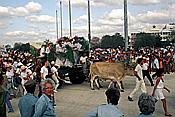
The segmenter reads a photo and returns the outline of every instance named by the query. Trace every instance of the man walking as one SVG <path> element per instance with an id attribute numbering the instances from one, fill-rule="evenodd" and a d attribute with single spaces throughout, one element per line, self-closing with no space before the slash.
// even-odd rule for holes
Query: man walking
<path id="1" fill-rule="evenodd" d="M 143 78 L 142 67 L 141 66 L 143 63 L 143 59 L 142 58 L 138 58 L 137 61 L 137 65 L 134 71 L 134 75 L 136 76 L 136 85 L 134 89 L 130 94 L 128 97 L 129 102 L 130 101 L 133 101 L 132 97 L 133 98 L 135 93 L 136 93 L 140 88 L 142 92 L 145 93 L 146 93 L 146 88 Z"/>

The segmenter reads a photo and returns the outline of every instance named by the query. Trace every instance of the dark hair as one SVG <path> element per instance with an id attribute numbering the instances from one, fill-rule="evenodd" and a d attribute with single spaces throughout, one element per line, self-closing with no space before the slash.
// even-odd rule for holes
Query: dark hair
<path id="1" fill-rule="evenodd" d="M 138 58 L 137 61 L 138 64 L 140 64 L 143 59 L 142 58 Z"/>
<path id="2" fill-rule="evenodd" d="M 30 80 L 33 81 L 32 84 L 30 81 L 26 81 L 31 83 L 29 84 L 30 83 L 27 84 L 26 82 L 24 85 L 27 92 L 27 93 L 31 93 L 34 94 L 36 86 L 36 82 L 34 82 L 34 80 Z"/>
<path id="3" fill-rule="evenodd" d="M 163 70 L 159 69 L 156 71 L 157 77 L 158 77 L 162 76 L 163 72 Z"/>
<path id="4" fill-rule="evenodd" d="M 113 105 L 117 105 L 120 97 L 120 93 L 119 89 L 115 88 L 109 88 L 105 93 L 107 97 L 108 103 L 112 103 Z"/>
<path id="5" fill-rule="evenodd" d="M 139 97 L 138 105 L 140 109 L 140 112 L 145 115 L 148 115 L 154 112 L 155 110 L 155 98 L 152 96 L 145 93 L 142 93 Z"/>

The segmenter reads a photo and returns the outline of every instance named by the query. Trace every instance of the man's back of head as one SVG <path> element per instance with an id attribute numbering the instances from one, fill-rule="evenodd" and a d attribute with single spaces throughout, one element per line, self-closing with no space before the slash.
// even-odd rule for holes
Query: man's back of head
<path id="1" fill-rule="evenodd" d="M 107 89 L 108 90 L 104 93 L 106 94 L 108 103 L 111 103 L 113 105 L 117 105 L 120 97 L 120 92 L 118 88 L 111 88 Z"/>

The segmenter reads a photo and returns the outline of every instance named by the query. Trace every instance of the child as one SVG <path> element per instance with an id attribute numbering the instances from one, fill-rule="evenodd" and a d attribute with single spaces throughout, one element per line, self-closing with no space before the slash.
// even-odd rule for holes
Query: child
<path id="1" fill-rule="evenodd" d="M 156 83 L 153 90 L 152 96 L 154 96 L 157 100 L 160 99 L 161 99 L 163 106 L 163 108 L 165 112 L 165 116 L 173 116 L 171 114 L 167 112 L 166 98 L 165 98 L 163 93 L 163 89 L 165 89 L 169 92 L 171 91 L 166 87 L 164 86 L 164 82 L 163 77 L 164 75 L 162 70 L 158 70 L 157 72 L 157 76 Z"/>

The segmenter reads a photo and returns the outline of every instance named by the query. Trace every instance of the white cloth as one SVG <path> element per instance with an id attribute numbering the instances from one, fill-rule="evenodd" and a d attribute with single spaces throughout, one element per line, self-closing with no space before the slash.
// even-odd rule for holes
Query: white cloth
<path id="1" fill-rule="evenodd" d="M 46 75 L 48 75 L 48 70 L 44 65 L 41 69 L 40 73 L 43 74 L 44 80 L 46 79 Z"/>
<path id="2" fill-rule="evenodd" d="M 64 48 L 62 47 L 58 44 L 56 46 L 56 52 L 64 52 Z"/>
<path id="3" fill-rule="evenodd" d="M 45 51 L 45 47 L 42 47 L 40 51 L 40 56 L 44 56 Z"/>
<path id="4" fill-rule="evenodd" d="M 140 88 L 142 92 L 142 93 L 146 93 L 147 91 L 146 92 L 146 87 L 143 79 L 139 81 L 136 81 L 136 85 L 134 89 L 129 96 L 130 97 L 132 98 L 133 97 L 135 93 L 139 91 Z"/>
<path id="5" fill-rule="evenodd" d="M 164 83 L 161 79 L 160 81 L 156 88 L 154 97 L 158 100 L 161 99 L 165 99 L 165 97 L 163 93 L 164 85 Z"/>
<path id="6" fill-rule="evenodd" d="M 6 71 L 6 74 L 7 78 L 12 78 L 14 75 L 13 69 L 9 70 L 11 71 Z"/>
<path id="7" fill-rule="evenodd" d="M 50 49 L 51 48 L 47 47 L 45 52 L 47 53 L 45 54 L 49 54 L 50 53 Z"/>
<path id="8" fill-rule="evenodd" d="M 22 79 L 21 83 L 24 90 L 24 96 L 27 92 L 24 86 L 24 85 L 28 80 L 23 79 L 26 78 L 27 78 L 29 75 L 31 79 L 33 79 L 32 75 L 32 71 L 29 69 L 24 70 L 26 71 L 21 71 L 20 75 L 21 81 Z"/>
<path id="9" fill-rule="evenodd" d="M 136 68 L 135 69 L 135 70 L 140 78 L 143 80 L 143 77 L 142 68 L 140 64 L 137 64 Z M 136 79 L 136 82 L 139 81 L 137 77 Z"/>
<path id="10" fill-rule="evenodd" d="M 81 56 L 80 59 L 81 63 L 84 64 L 85 64 L 87 60 L 87 56 Z"/>
<path id="11" fill-rule="evenodd" d="M 156 69 L 159 69 L 159 62 L 157 58 L 155 58 L 153 67 Z"/>
<path id="12" fill-rule="evenodd" d="M 148 70 L 148 68 L 149 64 L 147 63 L 143 63 L 142 68 L 144 70 Z"/>

